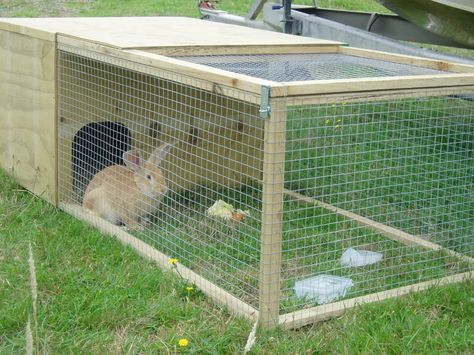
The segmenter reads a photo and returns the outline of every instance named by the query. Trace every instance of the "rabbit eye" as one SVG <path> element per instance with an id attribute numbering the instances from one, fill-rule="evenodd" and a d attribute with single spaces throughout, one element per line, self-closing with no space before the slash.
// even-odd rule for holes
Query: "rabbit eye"
<path id="1" fill-rule="evenodd" d="M 147 180 L 151 180 L 152 178 L 150 174 L 146 175 Z"/>

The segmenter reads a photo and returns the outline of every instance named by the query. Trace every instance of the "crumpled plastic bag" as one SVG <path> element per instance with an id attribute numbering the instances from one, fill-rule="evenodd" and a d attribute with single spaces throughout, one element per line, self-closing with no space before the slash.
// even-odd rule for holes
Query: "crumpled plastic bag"
<path id="1" fill-rule="evenodd" d="M 381 253 L 370 251 L 362 250 L 358 250 L 351 248 L 349 248 L 342 254 L 341 259 L 341 265 L 345 267 L 359 267 L 373 264 L 378 262 L 384 257 Z"/>

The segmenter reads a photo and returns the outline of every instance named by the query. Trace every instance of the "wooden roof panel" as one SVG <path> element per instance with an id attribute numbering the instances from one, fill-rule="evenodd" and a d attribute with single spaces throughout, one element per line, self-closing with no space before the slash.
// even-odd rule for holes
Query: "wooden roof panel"
<path id="1" fill-rule="evenodd" d="M 337 45 L 337 42 L 290 35 L 240 26 L 200 20 L 200 19 L 181 17 L 100 17 L 78 18 L 0 18 L 0 29 L 46 38 L 59 34 L 119 48 L 148 48 L 198 46 L 222 46 L 291 45 Z"/>

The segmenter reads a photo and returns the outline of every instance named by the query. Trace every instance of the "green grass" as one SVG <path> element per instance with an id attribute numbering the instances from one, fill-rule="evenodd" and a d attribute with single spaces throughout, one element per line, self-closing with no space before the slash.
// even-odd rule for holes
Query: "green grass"
<path id="1" fill-rule="evenodd" d="M 188 284 L 175 275 L 162 271 L 116 241 L 63 213 L 23 190 L 0 171 L 0 354 L 21 353 L 25 346 L 25 325 L 32 311 L 28 265 L 28 243 L 32 244 L 37 271 L 39 292 L 38 329 L 41 353 L 175 353 L 218 354 L 241 353 L 252 325 L 217 307 L 199 292 L 187 292 Z M 339 318 L 295 331 L 260 330 L 252 354 L 346 353 L 472 353 L 474 346 L 474 282 L 469 281 L 381 303 L 361 307 Z M 299 309 L 302 301 L 295 302 L 291 289 L 295 279 L 305 274 L 334 272 L 354 278 L 361 287 L 350 295 L 355 297 L 361 289 L 382 289 L 387 283 L 398 286 L 412 279 L 446 275 L 459 270 L 464 266 L 444 260 L 433 264 L 431 251 L 416 255 L 418 249 L 403 248 L 388 240 L 316 207 L 305 207 L 286 199 L 284 254 L 284 310 Z M 236 189 L 209 192 L 196 201 L 189 193 L 176 199 L 181 201 L 182 214 L 173 223 L 139 236 L 173 256 L 180 255 L 180 261 L 194 268 L 255 305 L 259 267 L 259 207 L 255 199 L 248 202 L 253 214 L 243 225 L 230 225 L 202 217 L 206 207 L 219 197 L 238 203 L 246 195 L 260 196 L 259 187 L 249 186 L 244 190 Z M 0 16 L 139 16 L 161 15 L 198 16 L 194 1 L 4 1 L 0 2 Z M 389 273 L 374 266 L 352 273 L 338 268 L 334 255 L 348 246 L 349 237 L 361 245 L 379 250 L 394 250 L 387 264 Z M 374 1 L 335 1 L 318 1 L 319 6 L 376 11 L 383 9 Z M 244 14 L 252 1 L 220 1 L 221 8 L 232 13 Z M 319 196 L 321 190 L 308 175 L 301 185 L 287 186 L 311 196 Z M 301 131 L 315 137 L 326 134 L 335 127 L 313 122 Z M 298 162 L 314 161 L 315 142 L 306 142 Z M 342 188 L 332 201 L 345 207 L 351 187 L 341 182 Z M 333 240 L 339 227 L 354 231 L 355 235 L 342 235 L 343 239 Z M 190 344 L 186 350 L 176 348 L 179 338 L 189 338 Z M 341 132 L 357 133 L 356 128 L 344 121 Z M 297 181 L 291 174 L 301 168 L 295 165 L 287 167 L 289 181 Z M 372 210 L 370 204 L 363 207 L 374 215 L 388 212 Z M 447 151 L 441 154 L 448 161 L 457 153 Z M 440 220 L 437 224 L 448 232 L 453 228 Z M 226 264 L 215 259 L 227 255 L 232 262 Z M 332 115 L 348 116 L 340 106 Z M 312 252 L 302 255 L 296 249 L 303 246 Z M 350 156 L 345 156 L 345 168 L 351 168 Z M 370 134 L 377 138 L 378 127 L 374 125 Z M 197 204 L 201 208 L 191 212 L 187 207 Z M 164 205 L 178 207 L 170 198 Z M 423 264 L 431 267 L 422 273 L 419 267 Z M 226 267 L 215 273 L 215 265 Z M 324 240 L 309 237 L 326 235 Z M 360 176 L 360 182 L 368 181 L 365 176 Z M 406 213 L 415 211 L 409 205 Z M 449 183 L 457 178 L 454 172 Z M 335 142 L 341 137 L 331 135 Z M 329 175 L 315 169 L 319 175 Z M 407 214 L 398 217 L 402 222 Z M 366 174 L 373 173 L 367 166 Z M 406 195 L 408 201 L 416 199 Z"/>
<path id="2" fill-rule="evenodd" d="M 199 12 L 194 2 L 190 1 L 168 0 L 143 0 L 141 1 L 127 0 L 118 1 L 114 0 L 91 1 L 87 6 L 78 2 L 68 5 L 68 8 L 74 9 L 79 16 L 165 16 L 180 16 L 197 17 L 199 16 Z"/>
<path id="3" fill-rule="evenodd" d="M 112 239 L 101 235 L 95 230 L 63 213 L 19 188 L 2 173 L 0 177 L 0 261 L 0 308 L 0 353 L 18 353 L 25 345 L 24 328 L 31 310 L 28 264 L 28 242 L 32 243 L 36 266 L 39 289 L 39 330 L 42 352 L 57 353 L 111 353 L 123 351 L 164 353 L 173 352 L 179 338 L 184 337 L 190 339 L 193 351 L 211 353 L 215 351 L 223 353 L 237 351 L 245 340 L 250 325 L 223 312 L 221 317 L 215 317 L 220 313 L 198 292 L 186 292 L 187 283 L 170 273 L 161 271 L 152 263 L 146 262 L 134 252 Z M 222 336 L 216 341 L 210 342 L 211 335 L 218 333 Z M 227 339 L 237 339 L 229 344 Z"/>
<path id="4" fill-rule="evenodd" d="M 96 230 L 55 209 L 50 205 L 22 190 L 2 172 L 0 172 L 0 316 L 0 354 L 21 353 L 25 343 L 25 325 L 31 310 L 28 264 L 28 242 L 32 243 L 38 279 L 38 333 L 41 340 L 41 353 L 173 353 L 179 351 L 176 344 L 181 337 L 191 341 L 186 353 L 213 354 L 241 353 L 251 326 L 248 322 L 234 317 L 214 305 L 198 292 L 188 293 L 185 289 L 188 285 L 176 276 L 162 271 L 113 239 L 99 234 Z M 433 288 L 425 292 L 377 304 L 361 307 L 339 318 L 295 331 L 272 330 L 259 332 L 253 354 L 270 353 L 435 353 L 471 353 L 473 348 L 474 283 L 470 281 L 446 287 Z"/>

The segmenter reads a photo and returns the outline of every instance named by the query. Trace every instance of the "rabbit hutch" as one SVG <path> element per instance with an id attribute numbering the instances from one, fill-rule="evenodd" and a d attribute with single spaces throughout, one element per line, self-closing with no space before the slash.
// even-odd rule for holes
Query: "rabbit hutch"
<path id="1" fill-rule="evenodd" d="M 67 212 L 99 228 L 165 268 L 173 269 L 217 302 L 236 314 L 260 321 L 261 325 L 292 328 L 333 317 L 359 304 L 381 300 L 472 277 L 474 261 L 474 67 L 451 63 L 349 47 L 342 44 L 187 18 L 138 18 L 0 19 L 0 77 L 0 165 L 22 185 Z M 88 208 L 86 202 L 93 193 L 101 208 Z M 154 178 L 156 185 L 143 189 Z"/>

